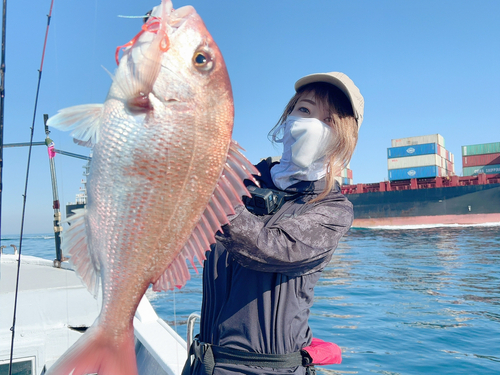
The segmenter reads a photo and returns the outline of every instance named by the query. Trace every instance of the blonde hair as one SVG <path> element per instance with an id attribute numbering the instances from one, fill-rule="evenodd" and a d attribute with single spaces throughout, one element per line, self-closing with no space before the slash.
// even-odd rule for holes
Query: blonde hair
<path id="1" fill-rule="evenodd" d="M 354 114 L 351 103 L 347 96 L 338 88 L 331 84 L 323 82 L 315 82 L 300 87 L 287 104 L 278 122 L 269 133 L 273 142 L 276 141 L 276 134 L 274 130 L 285 121 L 287 117 L 293 110 L 299 99 L 304 95 L 312 93 L 316 101 L 323 104 L 328 109 L 331 120 L 329 124 L 334 131 L 332 133 L 332 147 L 327 157 L 327 165 L 326 184 L 325 188 L 321 194 L 309 202 L 312 203 L 321 200 L 335 187 L 335 177 L 340 175 L 341 170 L 347 166 L 351 158 L 358 140 L 358 126 Z"/>

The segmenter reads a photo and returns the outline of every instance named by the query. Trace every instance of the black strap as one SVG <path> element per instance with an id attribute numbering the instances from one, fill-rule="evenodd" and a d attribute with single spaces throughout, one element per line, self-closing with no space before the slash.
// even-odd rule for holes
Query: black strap
<path id="1" fill-rule="evenodd" d="M 304 365 L 303 360 L 303 356 L 300 351 L 287 354 L 264 354 L 247 352 L 230 348 L 211 345 L 214 359 L 216 363 L 235 364 L 253 366 L 265 367 L 279 369 L 296 367 Z"/>
<path id="2" fill-rule="evenodd" d="M 190 349 L 190 355 L 195 355 L 195 361 L 193 364 L 197 363 L 202 366 L 204 374 L 213 374 L 215 365 L 220 363 L 229 364 L 264 367 L 278 369 L 292 368 L 302 366 L 307 367 L 307 374 L 314 374 L 314 366 L 311 365 L 312 359 L 305 351 L 301 351 L 287 354 L 267 354 L 253 353 L 230 348 L 217 346 L 201 342 L 195 338 Z M 189 356 L 183 374 L 187 374 L 191 365 Z"/>

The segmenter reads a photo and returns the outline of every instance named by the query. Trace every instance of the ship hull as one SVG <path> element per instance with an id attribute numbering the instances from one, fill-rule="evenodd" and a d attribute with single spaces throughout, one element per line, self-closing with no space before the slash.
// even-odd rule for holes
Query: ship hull
<path id="1" fill-rule="evenodd" d="M 354 204 L 354 218 L 353 227 L 370 228 L 384 226 L 444 225 L 460 224 L 465 225 L 496 223 L 500 224 L 500 184 L 491 184 L 447 187 L 424 189 L 404 190 L 379 192 L 370 192 L 359 194 L 348 194 L 347 198 Z"/>

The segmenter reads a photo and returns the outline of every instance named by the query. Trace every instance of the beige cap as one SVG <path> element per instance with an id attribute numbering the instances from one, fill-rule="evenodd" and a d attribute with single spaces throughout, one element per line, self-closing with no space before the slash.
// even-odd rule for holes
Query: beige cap
<path id="1" fill-rule="evenodd" d="M 363 120 L 364 108 L 364 99 L 357 87 L 349 77 L 343 73 L 337 72 L 332 72 L 328 73 L 318 73 L 305 76 L 298 80 L 295 84 L 295 89 L 296 91 L 301 87 L 307 84 L 315 82 L 324 82 L 329 83 L 337 87 L 344 92 L 351 102 L 352 108 L 358 124 L 358 129 L 359 129 Z"/>

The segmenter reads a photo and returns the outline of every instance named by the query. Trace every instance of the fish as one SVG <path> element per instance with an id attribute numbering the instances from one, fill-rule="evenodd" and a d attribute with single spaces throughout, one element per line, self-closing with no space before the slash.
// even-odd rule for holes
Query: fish
<path id="1" fill-rule="evenodd" d="M 259 173 L 243 154 L 241 148 L 232 138 L 234 111 L 231 84 L 222 54 L 194 8 L 190 6 L 174 9 L 171 0 L 163 0 L 154 9 L 138 34 L 128 43 L 118 48 L 116 53 L 119 63 L 104 103 L 79 105 L 61 110 L 47 121 L 50 127 L 70 131 L 75 142 L 92 148 L 92 159 L 87 180 L 87 204 L 85 209 L 77 210 L 70 219 L 71 225 L 63 237 L 63 248 L 81 279 L 94 295 L 102 291 L 102 308 L 96 320 L 76 342 L 48 370 L 48 375 L 59 375 L 96 373 L 100 375 L 138 375 L 134 346 L 133 317 L 141 299 L 150 285 L 156 291 L 169 290 L 182 287 L 190 277 L 187 261 L 202 264 L 206 252 L 215 241 L 214 236 L 235 212 L 234 207 L 242 205 L 241 196 L 250 195 L 243 182 Z"/>

